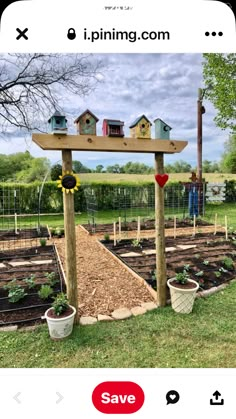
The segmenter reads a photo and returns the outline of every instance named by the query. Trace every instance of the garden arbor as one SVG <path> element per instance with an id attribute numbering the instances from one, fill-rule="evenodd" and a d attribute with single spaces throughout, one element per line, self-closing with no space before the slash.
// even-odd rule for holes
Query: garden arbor
<path id="1" fill-rule="evenodd" d="M 168 177 L 164 173 L 164 153 L 171 154 L 180 152 L 187 146 L 187 141 L 152 139 L 126 138 L 117 138 L 89 135 L 37 134 L 32 134 L 33 141 L 40 147 L 45 150 L 62 150 L 62 164 L 63 172 L 72 172 L 72 150 L 81 151 L 88 151 L 138 153 L 153 153 L 155 158 L 155 176 L 157 181 L 155 185 L 156 250 L 156 267 L 157 289 L 157 301 L 160 306 L 166 306 L 166 273 L 165 250 L 164 213 L 164 192 L 163 187 Z M 74 209 L 74 198 L 73 193 L 64 193 L 64 218 L 65 240 L 65 258 L 67 289 L 67 293 L 70 304 L 78 309 L 77 281 L 76 262 L 76 243 L 75 232 Z"/>

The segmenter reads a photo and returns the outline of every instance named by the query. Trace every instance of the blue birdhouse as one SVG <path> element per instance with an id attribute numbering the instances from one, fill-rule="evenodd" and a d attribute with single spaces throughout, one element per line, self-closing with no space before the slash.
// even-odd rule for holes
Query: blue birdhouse
<path id="1" fill-rule="evenodd" d="M 55 111 L 55 112 L 48 121 L 48 122 L 50 125 L 51 133 L 54 134 L 67 134 L 67 120 L 65 116 L 61 114 L 60 113 L 59 111 Z"/>
<path id="2" fill-rule="evenodd" d="M 170 131 L 172 128 L 167 124 L 163 121 L 160 119 L 158 118 L 154 120 L 155 126 L 155 138 L 158 139 L 170 139 Z"/>

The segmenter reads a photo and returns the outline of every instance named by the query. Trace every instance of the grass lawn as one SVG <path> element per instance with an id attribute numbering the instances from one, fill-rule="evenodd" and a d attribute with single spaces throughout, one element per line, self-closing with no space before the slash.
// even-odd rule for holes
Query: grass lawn
<path id="1" fill-rule="evenodd" d="M 50 339 L 46 325 L 41 326 L 34 332 L 0 332 L 0 367 L 36 368 L 40 367 L 49 368 L 104 368 L 160 368 L 236 368 L 236 335 L 235 318 L 236 296 L 236 281 L 222 291 L 205 299 L 196 299 L 193 313 L 186 315 L 177 314 L 169 307 L 149 312 L 144 315 L 126 320 L 108 323 L 100 323 L 90 326 L 75 326 L 73 333 L 67 340 L 55 342 Z"/>

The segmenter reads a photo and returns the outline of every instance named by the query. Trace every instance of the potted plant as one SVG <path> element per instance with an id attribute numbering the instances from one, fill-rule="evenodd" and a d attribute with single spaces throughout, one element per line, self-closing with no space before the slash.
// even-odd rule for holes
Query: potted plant
<path id="1" fill-rule="evenodd" d="M 51 308 L 46 311 L 44 317 L 47 321 L 50 336 L 53 340 L 57 340 L 62 339 L 68 336 L 72 333 L 74 320 L 76 314 L 76 310 L 73 306 L 69 305 L 68 299 L 64 293 L 60 293 L 55 297 Z"/>
<path id="2" fill-rule="evenodd" d="M 193 306 L 197 290 L 198 290 L 199 286 L 198 282 L 195 281 L 189 278 L 189 273 L 185 270 L 182 271 L 184 272 L 176 273 L 175 277 L 168 280 L 167 284 L 170 290 L 172 308 L 179 313 L 191 313 Z"/>

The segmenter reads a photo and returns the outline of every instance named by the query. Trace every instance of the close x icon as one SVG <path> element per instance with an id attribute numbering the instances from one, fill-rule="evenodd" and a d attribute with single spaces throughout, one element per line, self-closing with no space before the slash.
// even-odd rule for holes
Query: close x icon
<path id="1" fill-rule="evenodd" d="M 26 28 L 23 30 L 22 30 L 18 28 L 16 28 L 17 33 L 18 31 L 18 37 L 17 35 L 16 40 L 20 40 L 22 38 L 26 40 L 28 40 L 28 36 L 25 34 L 28 32 L 28 28 Z"/>

